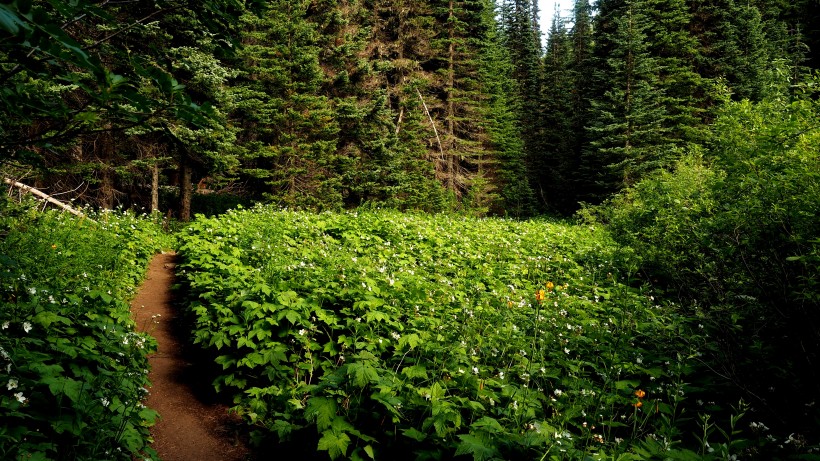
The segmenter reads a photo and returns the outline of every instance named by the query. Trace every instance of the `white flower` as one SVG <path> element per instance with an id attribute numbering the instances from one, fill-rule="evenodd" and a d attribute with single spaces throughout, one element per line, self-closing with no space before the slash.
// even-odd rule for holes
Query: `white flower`
<path id="1" fill-rule="evenodd" d="M 110 401 L 107 399 L 103 397 L 99 399 L 104 407 L 108 407 L 110 405 Z"/>
<path id="2" fill-rule="evenodd" d="M 502 370 L 501 373 L 500 371 L 498 375 L 499 377 L 499 378 L 503 380 L 504 378 L 504 373 Z"/>
<path id="3" fill-rule="evenodd" d="M 555 389 L 553 393 L 554 393 L 555 396 L 560 397 L 563 393 L 563 391 L 559 389 Z"/>
<path id="4" fill-rule="evenodd" d="M 24 331 L 27 333 L 28 333 L 32 330 L 32 326 L 31 323 L 27 322 L 24 322 L 23 327 Z"/>
<path id="5" fill-rule="evenodd" d="M 396 340 L 399 340 L 401 336 L 401 335 L 396 332 L 391 332 L 391 336 Z"/>
<path id="6" fill-rule="evenodd" d="M 28 292 L 32 295 L 36 295 L 37 291 L 36 288 L 32 287 L 28 289 Z"/>
<path id="7" fill-rule="evenodd" d="M 479 373 L 479 369 L 478 368 L 474 366 L 472 369 L 472 370 L 474 374 L 478 374 Z"/>
<path id="8" fill-rule="evenodd" d="M 569 354 L 570 353 L 570 349 L 566 348 L 564 348 L 564 350 L 565 354 Z"/>
<path id="9" fill-rule="evenodd" d="M 306 332 L 306 330 L 304 329 L 300 329 L 298 333 L 298 334 L 303 336 Z"/>
<path id="10" fill-rule="evenodd" d="M 15 379 L 10 379 L 7 384 L 7 388 L 8 390 L 12 390 L 18 387 L 18 381 Z"/>
<path id="11" fill-rule="evenodd" d="M 22 392 L 19 392 L 14 394 L 15 398 L 21 403 L 25 403 L 27 399 L 23 394 Z"/>
<path id="12" fill-rule="evenodd" d="M 2 329 L 8 329 L 10 324 L 9 321 L 4 321 L 2 325 Z"/>

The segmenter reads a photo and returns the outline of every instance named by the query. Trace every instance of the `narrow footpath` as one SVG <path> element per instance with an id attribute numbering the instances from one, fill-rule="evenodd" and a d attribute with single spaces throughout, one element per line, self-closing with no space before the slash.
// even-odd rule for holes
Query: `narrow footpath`
<path id="1" fill-rule="evenodd" d="M 158 341 L 158 352 L 149 356 L 150 366 L 149 379 L 151 383 L 146 405 L 159 413 L 160 418 L 151 431 L 154 440 L 153 447 L 163 461 L 242 461 L 248 459 L 248 449 L 237 435 L 238 421 L 228 415 L 226 405 L 207 401 L 213 399 L 208 389 L 210 381 L 197 376 L 196 369 L 184 353 L 185 339 L 180 337 L 178 319 L 173 306 L 170 288 L 174 278 L 174 253 L 158 254 L 150 263 L 146 279 L 131 305 L 132 315 L 136 322 L 138 330 L 147 332 Z"/>

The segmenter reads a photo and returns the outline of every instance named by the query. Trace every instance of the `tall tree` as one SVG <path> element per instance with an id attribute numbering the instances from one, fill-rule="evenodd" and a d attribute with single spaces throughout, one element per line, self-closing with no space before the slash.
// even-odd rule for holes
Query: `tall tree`
<path id="1" fill-rule="evenodd" d="M 261 14 L 250 13 L 243 16 L 243 73 L 235 86 L 236 108 L 234 118 L 244 124 L 242 141 L 248 150 L 245 162 L 247 173 L 264 182 L 268 199 L 289 206 L 320 208 L 339 208 L 342 204 L 336 142 L 339 129 L 335 119 L 331 100 L 320 91 L 324 82 L 324 75 L 320 65 L 317 26 L 308 17 L 311 1 L 283 1 L 269 2 L 268 8 Z"/>
<path id="2" fill-rule="evenodd" d="M 627 0 L 612 21 L 613 30 L 606 38 L 612 45 L 612 52 L 599 63 L 606 78 L 607 89 L 601 97 L 592 102 L 594 117 L 589 127 L 591 143 L 585 153 L 586 167 L 596 169 L 595 183 L 588 186 L 593 195 L 602 196 L 634 183 L 644 174 L 665 164 L 674 143 L 665 127 L 668 117 L 664 104 L 664 88 L 660 81 L 659 58 L 651 55 L 647 32 L 650 24 L 639 0 Z"/>
<path id="3" fill-rule="evenodd" d="M 572 72 L 574 55 L 571 35 L 567 29 L 563 18 L 556 12 L 549 32 L 543 64 L 543 85 L 540 100 L 543 107 L 539 109 L 543 150 L 531 166 L 536 172 L 534 186 L 540 201 L 556 211 L 564 212 L 569 211 L 575 206 L 574 182 L 573 178 L 576 173 L 580 143 L 578 125 L 582 125 L 580 116 L 574 111 L 579 98 L 575 93 L 576 86 L 575 73 Z"/>
<path id="4" fill-rule="evenodd" d="M 505 44 L 513 64 L 513 77 L 518 87 L 518 116 L 521 125 L 527 169 L 531 186 L 535 192 L 541 209 L 545 206 L 543 196 L 540 192 L 542 188 L 538 167 L 544 150 L 541 133 L 542 126 L 540 109 L 542 108 L 539 98 L 541 92 L 542 78 L 540 65 L 542 49 L 537 4 L 531 0 L 506 0 L 501 3 L 500 18 L 503 29 Z"/>

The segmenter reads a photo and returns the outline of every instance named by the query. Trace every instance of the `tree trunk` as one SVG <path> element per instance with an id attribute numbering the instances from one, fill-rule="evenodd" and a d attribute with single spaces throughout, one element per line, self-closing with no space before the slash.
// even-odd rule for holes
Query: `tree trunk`
<path id="1" fill-rule="evenodd" d="M 151 192 L 151 212 L 154 213 L 159 211 L 159 166 L 157 161 L 152 166 L 151 171 L 152 175 Z"/>
<path id="2" fill-rule="evenodd" d="M 181 221 L 186 222 L 190 220 L 191 216 L 192 184 L 192 169 L 189 163 L 189 159 L 186 153 L 180 155 L 179 168 L 180 173 L 179 190 L 179 197 L 180 201 L 179 218 Z"/>
<path id="3" fill-rule="evenodd" d="M 113 165 L 115 148 L 113 134 L 109 131 L 105 131 L 100 134 L 98 138 L 100 145 L 100 152 L 97 154 L 101 156 L 100 172 L 101 176 L 100 195 L 100 204 L 103 209 L 112 210 L 115 205 L 116 193 L 114 171 Z M 110 125 L 106 127 L 110 131 Z"/>
<path id="4" fill-rule="evenodd" d="M 456 191 L 456 173 L 454 152 L 455 132 L 454 88 L 455 80 L 455 41 L 454 18 L 454 1 L 450 0 L 449 5 L 449 17 L 448 26 L 449 44 L 448 75 L 447 110 L 448 127 L 447 130 L 448 144 L 447 163 L 447 189 L 455 193 Z"/>

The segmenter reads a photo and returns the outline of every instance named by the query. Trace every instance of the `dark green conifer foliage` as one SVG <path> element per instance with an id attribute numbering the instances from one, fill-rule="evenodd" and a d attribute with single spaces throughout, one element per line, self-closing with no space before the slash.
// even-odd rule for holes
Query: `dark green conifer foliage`
<path id="1" fill-rule="evenodd" d="M 542 85 L 541 58 L 541 35 L 538 23 L 536 2 L 529 0 L 506 0 L 501 3 L 500 18 L 503 29 L 503 37 L 513 65 L 512 75 L 518 86 L 517 104 L 518 114 L 521 126 L 526 162 L 530 184 L 535 193 L 536 199 L 541 210 L 545 208 L 544 196 L 541 192 L 541 172 L 538 166 L 542 161 L 543 149 L 541 105 L 539 99 Z"/>
<path id="2" fill-rule="evenodd" d="M 657 72 L 660 103 L 664 109 L 666 117 L 662 124 L 666 140 L 684 150 L 700 145 L 706 139 L 706 125 L 711 116 L 709 111 L 712 100 L 713 84 L 697 72 L 697 65 L 701 59 L 701 46 L 691 30 L 692 17 L 687 0 L 641 0 L 638 5 L 644 11 L 648 21 L 646 31 L 650 55 L 657 60 Z M 665 156 L 671 161 L 681 153 L 670 153 Z"/>
<path id="3" fill-rule="evenodd" d="M 578 98 L 575 93 L 576 85 L 572 37 L 559 14 L 555 13 L 549 33 L 543 64 L 543 86 L 541 96 L 540 121 L 543 150 L 532 166 L 536 171 L 534 187 L 542 203 L 547 203 L 551 209 L 561 212 L 571 212 L 575 205 L 576 200 L 574 187 L 580 144 L 578 125 L 582 118 L 575 111 Z"/>
<path id="4" fill-rule="evenodd" d="M 308 18 L 309 1 L 271 1 L 263 14 L 246 14 L 243 18 L 243 73 L 236 87 L 236 111 L 233 116 L 244 125 L 244 142 L 247 148 L 246 173 L 263 181 L 269 188 L 266 195 L 270 200 L 283 205 L 321 209 L 341 207 L 343 201 L 340 191 L 340 159 L 337 152 L 336 143 L 339 127 L 335 119 L 331 99 L 321 93 L 324 76 L 319 60 L 320 49 L 317 25 Z"/>
<path id="5" fill-rule="evenodd" d="M 651 55 L 646 30 L 649 24 L 640 2 L 636 0 L 627 0 L 612 21 L 613 31 L 607 38 L 612 44 L 612 52 L 599 62 L 600 68 L 606 75 L 608 88 L 593 104 L 594 118 L 589 125 L 590 145 L 585 154 L 586 164 L 598 170 L 595 183 L 590 188 L 596 195 L 607 194 L 634 183 L 647 172 L 663 166 L 668 161 L 666 157 L 674 147 L 674 142 L 664 124 L 668 118 L 664 104 L 665 88 L 660 83 L 658 58 Z"/>
<path id="6" fill-rule="evenodd" d="M 520 217 L 532 215 L 534 208 L 534 195 L 528 180 L 524 147 L 515 105 L 516 97 L 516 86 L 511 76 L 513 67 L 502 41 L 502 32 L 495 20 L 495 10 L 492 6 L 492 1 L 484 1 L 482 19 L 487 29 L 486 43 L 481 54 L 480 77 L 486 96 L 486 108 L 482 114 L 486 121 L 487 143 L 486 148 L 495 158 L 489 171 L 482 171 L 497 188 L 500 200 L 489 209 L 494 213 Z"/>

